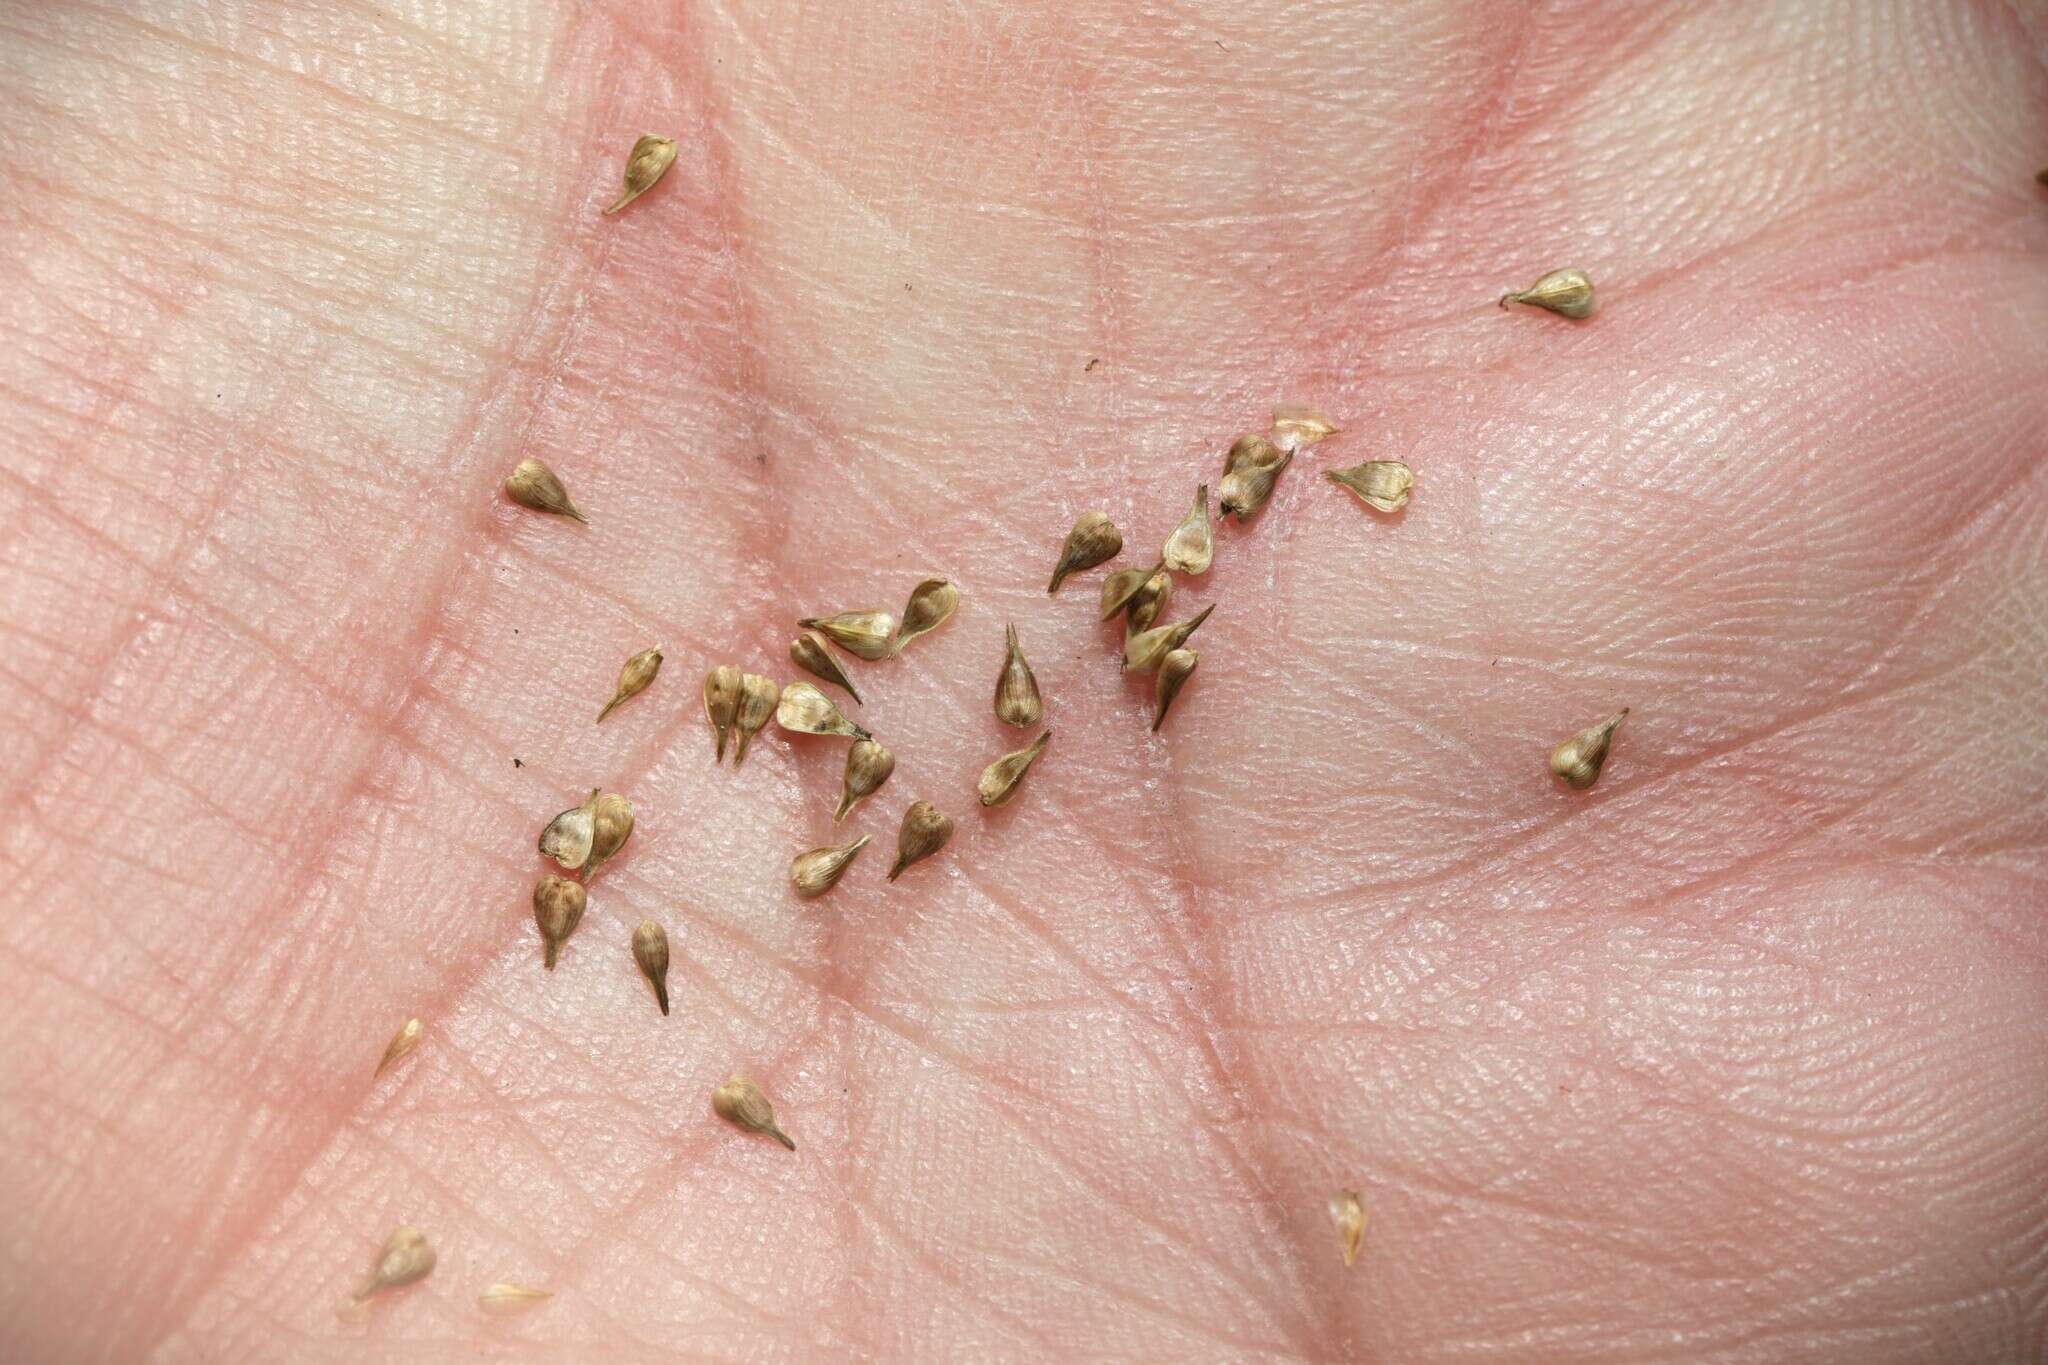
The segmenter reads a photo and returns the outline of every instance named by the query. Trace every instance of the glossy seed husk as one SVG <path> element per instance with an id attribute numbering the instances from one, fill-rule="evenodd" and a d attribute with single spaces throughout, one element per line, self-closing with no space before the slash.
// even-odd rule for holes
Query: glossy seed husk
<path id="1" fill-rule="evenodd" d="M 1127 639 L 1125 643 L 1124 670 L 1131 672 L 1148 672 L 1158 668 L 1168 654 L 1180 648 L 1205 621 L 1215 607 L 1212 603 L 1190 621 L 1154 627 Z"/>
<path id="2" fill-rule="evenodd" d="M 640 136 L 629 153 L 623 174 L 621 192 L 615 201 L 601 211 L 607 215 L 616 213 L 652 188 L 672 166 L 676 158 L 677 148 L 673 139 L 652 134 Z"/>
<path id="3" fill-rule="evenodd" d="M 1105 513 L 1090 511 L 1079 518 L 1063 544 L 1047 590 L 1049 594 L 1056 593 L 1068 575 L 1095 567 L 1120 553 L 1123 543 L 1122 534 Z"/>
<path id="4" fill-rule="evenodd" d="M 1213 560 L 1214 542 L 1209 510 L 1208 485 L 1204 484 L 1199 487 L 1189 511 L 1167 540 L 1162 553 L 1162 566 L 1171 571 L 1197 576 L 1207 572 Z"/>
<path id="5" fill-rule="evenodd" d="M 587 518 L 576 507 L 559 477 L 542 461 L 530 457 L 521 460 L 505 481 L 504 488 L 509 499 L 519 505 L 542 512 L 569 517 L 587 525 Z"/>
<path id="6" fill-rule="evenodd" d="M 1194 672 L 1198 664 L 1198 655 L 1193 649 L 1177 648 L 1166 653 L 1160 663 L 1155 685 L 1155 717 L 1151 727 L 1154 732 L 1158 732 L 1173 702 Z"/>
<path id="7" fill-rule="evenodd" d="M 841 822 L 863 800 L 881 787 L 893 772 L 896 760 L 891 750 L 871 739 L 857 741 L 849 747 L 843 776 L 842 793 L 834 817 L 834 824 Z"/>
<path id="8" fill-rule="evenodd" d="M 1152 576 L 1129 601 L 1126 608 L 1125 634 L 1127 638 L 1151 628 L 1170 603 L 1173 591 L 1171 576 L 1162 568 Z"/>
<path id="9" fill-rule="evenodd" d="M 578 807 L 561 812 L 545 826 L 538 840 L 539 853 L 571 872 L 581 869 L 589 860 L 595 836 L 594 808 L 596 792 Z"/>
<path id="10" fill-rule="evenodd" d="M 1326 475 L 1331 481 L 1348 490 L 1364 503 L 1380 512 L 1390 514 L 1400 511 L 1407 504 L 1413 484 L 1413 473 L 1409 466 L 1400 461 L 1368 461 L 1348 468 L 1327 470 Z"/>
<path id="11" fill-rule="evenodd" d="M 1338 1231 L 1340 1252 L 1346 1267 L 1353 1265 L 1360 1251 L 1366 1225 L 1366 1214 L 1359 1192 L 1351 1188 L 1339 1191 L 1331 1197 L 1329 1207 L 1330 1215 Z"/>
<path id="12" fill-rule="evenodd" d="M 533 908 L 536 925 L 543 940 L 545 969 L 552 970 L 556 964 L 561 946 L 576 930 L 587 906 L 587 892 L 580 883 L 549 873 L 537 882 L 533 895 Z"/>
<path id="13" fill-rule="evenodd" d="M 1320 410 L 1301 404 L 1281 404 L 1274 407 L 1271 414 L 1271 441 L 1290 454 L 1340 432 L 1340 428 Z"/>
<path id="14" fill-rule="evenodd" d="M 990 764 L 980 778 L 977 789 L 981 804 L 986 808 L 1004 805 L 1014 794 L 1032 765 L 1047 746 L 1052 732 L 1048 728 L 1027 748 L 1004 755 Z"/>
<path id="15" fill-rule="evenodd" d="M 658 645 L 632 655 L 622 667 L 613 696 L 597 715 L 597 722 L 602 723 L 616 707 L 645 690 L 653 681 L 663 661 L 662 649 Z"/>
<path id="16" fill-rule="evenodd" d="M 1598 778 L 1608 757 L 1615 733 L 1630 712 L 1625 707 L 1601 723 L 1578 732 L 1555 747 L 1548 758 L 1551 772 L 1573 790 L 1583 790 L 1591 787 Z"/>
<path id="17" fill-rule="evenodd" d="M 537 1305 L 553 1296 L 550 1291 L 508 1282 L 499 1282 L 491 1285 L 481 1292 L 478 1299 L 478 1307 L 486 1313 L 499 1316 L 515 1313 Z"/>
<path id="18" fill-rule="evenodd" d="M 818 630 L 839 647 L 865 661 L 877 661 L 887 656 L 897 622 L 890 613 L 880 610 L 842 612 L 826 618 L 804 618 L 799 621 L 800 628 Z"/>
<path id="19" fill-rule="evenodd" d="M 359 1304 L 378 1294 L 418 1282 L 432 1272 L 437 1262 L 436 1253 L 421 1230 L 411 1226 L 399 1226 L 388 1236 L 375 1257 L 370 1275 L 355 1299 Z"/>
<path id="20" fill-rule="evenodd" d="M 812 849 L 795 856 L 790 867 L 790 880 L 797 895 L 807 899 L 822 895 L 833 886 L 869 841 L 870 836 L 863 835 L 847 843 Z"/>
<path id="21" fill-rule="evenodd" d="M 960 595 L 956 586 L 945 578 L 931 578 L 922 581 L 913 589 L 890 648 L 891 656 L 899 656 L 908 643 L 940 626 L 953 614 L 959 603 Z"/>
<path id="22" fill-rule="evenodd" d="M 826 682 L 843 688 L 855 703 L 860 703 L 861 699 L 840 662 L 831 652 L 825 637 L 816 631 L 804 631 L 793 640 L 790 647 L 790 657 L 797 666 Z"/>
<path id="23" fill-rule="evenodd" d="M 752 742 L 775 713 L 782 691 L 771 678 L 748 673 L 742 675 L 740 698 L 735 724 L 735 769 L 742 765 Z"/>
<path id="24" fill-rule="evenodd" d="M 743 1075 L 733 1074 L 715 1090 L 712 1099 L 713 1111 L 722 1119 L 745 1132 L 770 1136 L 792 1152 L 797 1144 L 777 1126 L 772 1105 L 758 1085 Z"/>
<path id="25" fill-rule="evenodd" d="M 1585 271 L 1569 268 L 1548 272 L 1525 290 L 1513 291 L 1502 296 L 1499 306 L 1506 308 L 1511 302 L 1537 307 L 1571 319 L 1583 319 L 1591 316 L 1595 309 L 1594 287 Z"/>
<path id="26" fill-rule="evenodd" d="M 888 875 L 888 880 L 894 882 L 907 867 L 934 854 L 944 847 L 953 832 L 953 821 L 926 801 L 918 800 L 906 809 L 899 831 L 897 859 Z"/>
<path id="27" fill-rule="evenodd" d="M 738 668 L 728 665 L 714 667 L 707 673 L 703 686 L 703 699 L 707 718 L 715 733 L 715 761 L 722 763 L 727 741 L 739 712 L 743 675 Z"/>
<path id="28" fill-rule="evenodd" d="M 813 685 L 803 682 L 794 682 L 783 688 L 774 718 L 781 729 L 795 733 L 861 738 L 872 738 L 866 730 L 847 719 L 834 703 Z"/>
<path id="29" fill-rule="evenodd" d="M 1005 655 L 994 691 L 994 711 L 999 720 L 1015 727 L 1027 727 L 1035 724 L 1042 718 L 1043 708 L 1041 696 L 1033 673 L 1021 650 L 1014 623 L 1006 626 Z"/>
<path id="30" fill-rule="evenodd" d="M 423 1036 L 423 1023 L 418 1017 L 407 1019 L 392 1036 L 373 1074 L 373 1078 L 380 1076 L 392 1065 L 409 1054 L 417 1048 Z"/>
<path id="31" fill-rule="evenodd" d="M 590 803 L 593 820 L 593 833 L 590 856 L 585 872 L 586 880 L 596 872 L 602 864 L 618 853 L 632 833 L 635 819 L 635 811 L 631 802 L 617 793 L 598 792 Z"/>
<path id="32" fill-rule="evenodd" d="M 653 989 L 661 1014 L 666 1016 L 671 1012 L 667 983 L 670 961 L 670 950 L 667 932 L 659 921 L 649 918 L 641 921 L 634 930 L 631 939 L 631 951 L 636 964 Z"/>
<path id="33" fill-rule="evenodd" d="M 1115 571 L 1106 577 L 1100 595 L 1100 620 L 1107 621 L 1126 609 L 1132 599 L 1164 566 L 1157 565 L 1144 569 L 1126 569 Z"/>

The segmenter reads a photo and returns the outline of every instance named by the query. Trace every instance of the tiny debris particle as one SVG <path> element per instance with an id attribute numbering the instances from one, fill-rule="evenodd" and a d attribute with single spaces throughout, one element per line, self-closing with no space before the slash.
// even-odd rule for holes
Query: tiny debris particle
<path id="1" fill-rule="evenodd" d="M 391 1037 L 373 1074 L 373 1079 L 380 1076 L 391 1066 L 411 1053 L 417 1048 L 423 1037 L 423 1022 L 415 1016 L 405 1021 Z"/>
<path id="2" fill-rule="evenodd" d="M 1340 428 L 1320 410 L 1301 404 L 1281 404 L 1274 407 L 1271 414 L 1271 440 L 1290 454 L 1340 432 Z"/>
<path id="3" fill-rule="evenodd" d="M 639 137 L 629 153 L 622 179 L 621 193 L 611 205 L 602 210 L 605 215 L 615 214 L 653 187 L 673 165 L 677 154 L 676 142 L 670 138 L 649 134 Z"/>
<path id="4" fill-rule="evenodd" d="M 1006 644 L 1004 661 L 1000 669 L 993 700 L 995 715 L 1005 724 L 1022 728 L 1036 724 L 1042 718 L 1043 704 L 1035 677 L 1022 652 L 1014 623 L 1006 625 Z"/>
<path id="5" fill-rule="evenodd" d="M 1101 363 L 1099 357 L 1092 357 L 1084 367 L 1084 373 L 1091 372 Z M 2048 183 L 2048 171 L 2043 171 L 2043 179 L 2044 183 Z"/>
<path id="6" fill-rule="evenodd" d="M 590 857 L 585 872 L 586 882 L 604 862 L 618 853 L 633 832 L 636 813 L 631 802 L 619 794 L 599 791 L 593 794 L 590 804 L 593 818 L 593 833 Z"/>
<path id="7" fill-rule="evenodd" d="M 909 642 L 939 627 L 954 613 L 961 598 L 957 587 L 945 578 L 928 578 L 917 585 L 910 596 L 889 652 L 892 657 L 899 656 Z"/>
<path id="8" fill-rule="evenodd" d="M 553 1296 L 550 1291 L 509 1282 L 499 1282 L 491 1285 L 481 1292 L 478 1299 L 478 1306 L 485 1313 L 500 1316 L 516 1313 L 537 1305 Z"/>
<path id="9" fill-rule="evenodd" d="M 715 1113 L 722 1119 L 745 1132 L 770 1136 L 792 1152 L 797 1148 L 795 1142 L 777 1126 L 772 1105 L 756 1083 L 743 1075 L 733 1074 L 712 1095 L 712 1105 Z"/>
<path id="10" fill-rule="evenodd" d="M 789 650 L 791 659 L 798 667 L 826 682 L 843 688 L 857 705 L 862 701 L 840 662 L 831 652 L 824 636 L 815 631 L 804 631 L 793 640 Z"/>
<path id="11" fill-rule="evenodd" d="M 1330 1197 L 1329 1213 L 1338 1231 L 1341 1253 L 1346 1267 L 1353 1265 L 1361 1248 L 1366 1222 L 1366 1214 L 1359 1192 L 1353 1189 L 1342 1189 Z"/>
<path id="12" fill-rule="evenodd" d="M 2035 178 L 2038 184 L 2048 188 L 2048 168 L 2045 168 L 2036 174 Z"/>
<path id="13" fill-rule="evenodd" d="M 1595 310 L 1594 287 L 1586 273 L 1580 269 L 1568 268 L 1546 273 L 1527 289 L 1507 293 L 1500 299 L 1500 306 L 1505 309 L 1511 303 L 1531 305 L 1574 320 L 1589 318 Z"/>
<path id="14" fill-rule="evenodd" d="M 544 944 L 544 967 L 553 971 L 558 959 L 560 947 L 576 931 L 587 905 L 587 892 L 581 884 L 554 874 L 546 874 L 537 882 L 533 895 L 533 907 L 536 924 Z"/>
<path id="15" fill-rule="evenodd" d="M 907 867 L 938 852 L 950 838 L 954 828 L 952 820 L 926 801 L 917 800 L 907 808 L 899 830 L 898 855 L 887 879 L 893 883 Z"/>
<path id="16" fill-rule="evenodd" d="M 594 808 L 597 791 L 593 789 L 590 798 L 577 807 L 561 812 L 545 826 L 538 840 L 539 852 L 568 871 L 577 871 L 589 861 L 595 834 Z"/>
<path id="17" fill-rule="evenodd" d="M 1157 626 L 1130 637 L 1125 643 L 1124 672 L 1149 672 L 1159 667 L 1168 654 L 1183 647 L 1188 639 L 1206 620 L 1215 607 L 1213 603 L 1189 621 L 1171 625 Z"/>
<path id="18" fill-rule="evenodd" d="M 1213 560 L 1214 543 L 1208 503 L 1208 484 L 1199 486 L 1189 511 L 1167 540 L 1162 553 L 1162 566 L 1171 571 L 1197 576 L 1207 572 Z"/>
<path id="19" fill-rule="evenodd" d="M 808 899 L 820 896 L 830 889 L 869 841 L 870 836 L 863 835 L 847 843 L 808 850 L 792 860 L 790 878 L 793 888 L 800 897 Z"/>
<path id="20" fill-rule="evenodd" d="M 650 918 L 641 920 L 631 935 L 631 951 L 637 966 L 653 988 L 660 1011 L 666 1017 L 670 1012 L 667 978 L 670 964 L 669 936 L 659 921 Z"/>
<path id="21" fill-rule="evenodd" d="M 741 696 L 743 676 L 738 668 L 724 664 L 707 672 L 703 685 L 703 701 L 708 720 L 715 732 L 715 762 L 721 763 L 728 738 L 738 714 Z"/>
<path id="22" fill-rule="evenodd" d="M 436 1254 L 421 1229 L 407 1225 L 396 1228 L 380 1247 L 367 1280 L 354 1296 L 353 1304 L 358 1307 L 377 1295 L 418 1282 L 431 1273 L 436 1263 Z"/>
<path id="23" fill-rule="evenodd" d="M 742 765 L 752 741 L 775 713 L 782 692 L 770 677 L 743 673 L 739 707 L 736 722 L 735 769 Z"/>
<path id="24" fill-rule="evenodd" d="M 519 769 L 523 768 L 523 763 L 516 755 L 513 760 L 515 769 Z"/>
<path id="25" fill-rule="evenodd" d="M 872 662 L 888 656 L 890 640 L 896 628 L 895 618 L 882 609 L 840 613 L 826 618 L 808 617 L 798 622 L 800 628 L 818 630 L 833 642 L 857 657 Z"/>
<path id="26" fill-rule="evenodd" d="M 505 481 L 504 488 L 509 499 L 519 505 L 541 512 L 566 516 L 587 525 L 589 521 L 574 504 L 560 478 L 544 462 L 528 456 L 520 461 Z"/>
<path id="27" fill-rule="evenodd" d="M 844 717 L 833 702 L 814 686 L 805 682 L 794 682 L 783 688 L 774 715 L 779 727 L 788 732 L 866 739 L 872 738 L 869 732 Z"/>
<path id="28" fill-rule="evenodd" d="M 1326 475 L 1331 481 L 1346 489 L 1375 510 L 1389 514 L 1398 512 L 1406 505 L 1413 483 L 1413 471 L 1403 461 L 1368 461 L 1348 468 L 1327 470 Z"/>
<path id="29" fill-rule="evenodd" d="M 1573 790 L 1583 790 L 1591 787 L 1599 777 L 1609 752 L 1614 735 L 1629 713 L 1629 708 L 1625 707 L 1601 723 L 1578 732 L 1555 747 L 1549 756 L 1549 766 L 1552 773 Z"/>
<path id="30" fill-rule="evenodd" d="M 1057 593 L 1065 578 L 1073 573 L 1085 571 L 1111 559 L 1121 551 L 1123 544 L 1122 534 L 1108 516 L 1100 511 L 1091 511 L 1084 514 L 1077 520 L 1063 544 L 1047 590 L 1048 594 Z"/>
<path id="31" fill-rule="evenodd" d="M 1131 598 L 1126 608 L 1125 639 L 1153 627 L 1172 599 L 1172 578 L 1165 570 L 1161 569 L 1153 574 Z"/>
<path id="32" fill-rule="evenodd" d="M 893 772 L 896 760 L 892 751 L 872 739 L 857 741 L 849 747 L 844 770 L 842 793 L 834 815 L 834 824 L 840 823 L 863 800 L 881 787 Z"/>
<path id="33" fill-rule="evenodd" d="M 1154 732 L 1159 731 L 1170 707 L 1180 691 L 1195 671 L 1198 663 L 1196 650 L 1177 648 L 1168 652 L 1161 661 L 1155 686 L 1155 717 L 1151 727 Z"/>
<path id="34" fill-rule="evenodd" d="M 1010 800 L 1033 764 L 1048 744 L 1052 733 L 1049 728 L 1026 748 L 1005 755 L 991 763 L 985 770 L 978 783 L 978 793 L 983 807 L 998 807 Z"/>
<path id="35" fill-rule="evenodd" d="M 616 707 L 645 690 L 653 681 L 663 661 L 662 648 L 658 645 L 636 653 L 630 657 L 622 667 L 613 696 L 598 714 L 597 721 L 601 724 Z"/>

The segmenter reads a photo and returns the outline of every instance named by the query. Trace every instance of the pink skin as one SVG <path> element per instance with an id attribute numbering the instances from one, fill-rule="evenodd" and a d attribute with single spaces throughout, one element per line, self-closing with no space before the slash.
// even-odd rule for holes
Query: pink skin
<path id="1" fill-rule="evenodd" d="M 2048 25 L 2038 4 L 1644 5 L 918 4 L 9 5 L 0 50 L 0 329 L 0 854 L 12 887 L 0 966 L 13 1040 L 0 1056 L 0 1353 L 17 1360 L 1142 1359 L 2003 1362 L 2048 1352 L 2048 762 L 2044 505 L 2048 353 Z M 1140 563 L 1274 399 L 1316 401 L 1348 429 L 1295 462 L 1260 520 L 1221 528 L 1215 569 L 1176 588 L 1175 616 L 1219 603 L 1164 733 L 1090 610 L 1103 569 L 1042 592 L 1059 538 L 1082 510 L 1108 510 Z M 898 771 L 841 831 L 830 825 L 843 744 L 764 734 L 743 770 L 714 767 L 696 686 L 719 661 L 781 676 L 798 614 L 886 605 L 934 571 L 963 585 L 960 614 L 897 662 L 853 666 Z M 596 782 L 632 796 L 640 822 L 550 976 L 530 922 L 534 833 Z M 973 806 L 981 765 L 1024 741 L 987 710 L 1005 622 L 1017 622 L 1057 736 L 1009 807 Z M 356 1323 L 332 1313 L 397 1222 L 427 1229 L 440 1267 Z M 1567 794 L 1542 769 L 1548 745 L 1624 703 L 1635 709 L 1595 790 Z M 1591 271 L 1604 306 L 1584 325 L 1493 303 L 1563 263 Z M 1417 468 L 1413 504 L 1385 519 L 1325 482 L 1322 469 L 1378 456 Z M 764 1084 L 797 1153 L 720 1125 L 707 1097 L 736 1068 Z M 494 490 L 527 453 L 562 472 L 593 525 L 522 513 Z M 791 854 L 859 831 L 876 839 L 828 898 L 802 905 L 784 883 Z M 647 129 L 679 137 L 675 170 L 638 205 L 603 219 L 626 147 Z M 922 795 L 959 820 L 951 846 L 887 886 L 897 817 Z M 626 947 L 644 914 L 669 924 L 675 1016 L 661 1019 Z M 660 641 L 668 662 L 651 690 L 593 726 L 624 657 Z M 1371 1209 L 1364 1255 L 1346 1271 L 1324 1201 L 1353 1184 Z M 483 1318 L 474 1295 L 499 1278 L 556 1291 L 522 1319 Z M 423 1046 L 373 1084 L 390 1031 L 417 1013 Z"/>

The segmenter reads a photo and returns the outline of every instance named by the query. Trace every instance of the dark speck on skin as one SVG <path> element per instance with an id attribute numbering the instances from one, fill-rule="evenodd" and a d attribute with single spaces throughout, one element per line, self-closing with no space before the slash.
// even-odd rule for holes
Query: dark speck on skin
<path id="1" fill-rule="evenodd" d="M 523 763 L 519 758 L 515 757 L 513 761 L 515 769 L 523 768 Z"/>
<path id="2" fill-rule="evenodd" d="M 1091 371 L 1101 363 L 1099 357 L 1095 357 L 1090 359 L 1084 368 L 1084 373 Z"/>

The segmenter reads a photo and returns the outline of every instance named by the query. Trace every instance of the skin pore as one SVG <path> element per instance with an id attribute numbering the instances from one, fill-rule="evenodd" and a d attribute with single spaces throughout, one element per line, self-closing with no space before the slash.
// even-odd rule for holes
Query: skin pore
<path id="1" fill-rule="evenodd" d="M 12 889 L 0 943 L 13 1038 L 0 1053 L 0 1355 L 19 1360 L 602 1360 L 1997 1361 L 2037 1359 L 2048 1336 L 2048 818 L 2044 449 L 2048 449 L 2048 18 L 2037 3 L 997 3 L 1 4 L 0 857 Z M 761 734 L 744 767 L 714 766 L 697 685 L 716 663 L 778 676 L 798 617 L 885 606 L 931 574 L 961 585 L 960 611 L 898 660 L 848 665 L 897 771 L 835 829 L 844 741 Z M 1148 562 L 1232 441 L 1282 400 L 1320 405 L 1345 431 L 1297 458 L 1256 520 L 1218 525 L 1215 568 L 1174 589 L 1203 661 L 1162 731 L 1092 608 L 1103 572 Z M 632 798 L 639 821 L 546 974 L 529 910 L 538 827 L 599 783 Z M 1006 806 L 980 809 L 975 777 L 1021 739 L 989 713 L 1007 623 L 1015 623 L 1058 736 Z M 400 1223 L 433 1240 L 435 1271 L 351 1323 L 333 1313 Z M 1567 793 L 1544 767 L 1552 744 L 1630 706 L 1598 786 Z M 1562 265 L 1590 272 L 1601 311 L 1583 324 L 1495 302 Z M 1123 556 L 1044 593 L 1062 536 L 1090 508 L 1124 528 Z M 1410 506 L 1381 518 L 1322 474 L 1373 457 L 1414 466 Z M 797 1151 L 719 1123 L 709 1096 L 734 1071 L 758 1080 Z M 497 490 L 523 455 L 556 468 L 591 524 L 522 511 Z M 959 824 L 944 852 L 884 883 L 903 807 L 926 798 Z M 790 857 L 867 832 L 875 845 L 817 902 L 789 893 Z M 678 140 L 666 179 L 611 218 L 625 152 L 646 131 Z M 644 917 L 668 926 L 672 1015 L 659 1015 L 627 944 Z M 662 675 L 600 727 L 622 660 L 660 641 Z M 1326 1201 L 1352 1186 L 1370 1214 L 1359 1263 L 1345 1268 Z M 475 1307 L 494 1280 L 552 1289 L 545 1306 L 501 1321 Z M 420 1048 L 372 1082 L 391 1031 L 417 1014 Z"/>

